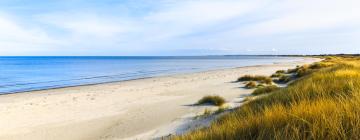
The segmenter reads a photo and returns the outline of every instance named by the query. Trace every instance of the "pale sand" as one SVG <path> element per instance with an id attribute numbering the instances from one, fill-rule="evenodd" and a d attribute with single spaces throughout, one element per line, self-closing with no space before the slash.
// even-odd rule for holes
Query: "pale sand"
<path id="1" fill-rule="evenodd" d="M 64 88 L 23 93 L 6 95 L 0 96 L 0 139 L 13 140 L 75 140 L 120 139 L 149 139 L 175 132 L 185 128 L 176 128 L 181 126 L 178 120 L 183 119 L 203 111 L 204 106 L 191 106 L 191 104 L 196 103 L 202 96 L 215 94 L 223 96 L 230 102 L 234 104 L 239 103 L 243 95 L 251 94 L 251 90 L 241 88 L 243 85 L 239 83 L 233 83 L 237 77 L 246 74 L 254 74 L 269 75 L 277 70 L 292 68 L 298 65 L 319 61 L 319 59 L 309 58 L 305 58 L 301 61 L 268 65 L 246 67 L 176 75 L 104 84 Z"/>

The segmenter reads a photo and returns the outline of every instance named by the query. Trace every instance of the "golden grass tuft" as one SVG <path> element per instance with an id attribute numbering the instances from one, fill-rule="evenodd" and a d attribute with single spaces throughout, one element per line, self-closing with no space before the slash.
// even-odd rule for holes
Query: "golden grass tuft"
<path id="1" fill-rule="evenodd" d="M 273 78 L 280 77 L 286 74 L 280 73 L 275 73 L 270 76 Z"/>
<path id="2" fill-rule="evenodd" d="M 252 89 L 252 88 L 256 88 L 257 87 L 257 83 L 253 81 L 249 81 L 251 82 L 247 82 L 245 85 L 245 88 Z"/>
<path id="3" fill-rule="evenodd" d="M 208 116 L 212 114 L 213 112 L 213 111 L 207 108 L 206 108 L 203 113 L 202 116 Z"/>
<path id="4" fill-rule="evenodd" d="M 225 100 L 223 97 L 216 95 L 212 95 L 214 96 L 208 95 L 210 96 L 206 96 L 199 100 L 197 104 L 209 104 L 219 106 L 223 105 L 226 101 Z"/>
<path id="5" fill-rule="evenodd" d="M 276 78 L 275 82 L 280 83 L 286 83 L 290 82 L 292 78 L 291 77 L 290 75 L 284 75 L 280 76 L 277 80 Z"/>
<path id="6" fill-rule="evenodd" d="M 284 70 L 277 70 L 276 73 L 279 74 L 285 74 L 287 72 Z"/>
<path id="7" fill-rule="evenodd" d="M 271 78 L 267 76 L 257 75 L 245 75 L 243 76 L 238 78 L 237 81 L 237 82 L 248 81 L 255 81 L 266 84 L 272 84 L 272 80 Z"/>
<path id="8" fill-rule="evenodd" d="M 339 70 L 335 72 L 335 76 L 342 77 L 353 77 L 355 76 L 359 77 L 360 75 L 360 73 L 359 72 L 354 70 L 345 69 L 343 70 Z"/>
<path id="9" fill-rule="evenodd" d="M 268 93 L 279 90 L 280 88 L 274 85 L 269 85 L 271 86 L 267 86 L 258 88 L 252 92 L 252 95 L 259 95 Z"/>
<path id="10" fill-rule="evenodd" d="M 231 107 L 227 105 L 223 105 L 219 107 L 215 112 L 217 114 L 224 112 L 230 108 Z"/>

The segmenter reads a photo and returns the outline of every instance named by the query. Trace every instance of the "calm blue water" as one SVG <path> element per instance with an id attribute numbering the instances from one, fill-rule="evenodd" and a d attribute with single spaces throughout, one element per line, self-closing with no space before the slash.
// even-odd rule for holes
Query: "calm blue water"
<path id="1" fill-rule="evenodd" d="M 276 63 L 274 62 L 295 61 L 302 58 L 276 57 L 254 56 L 199 56 L 197 57 L 0 57 L 0 94 L 53 88 L 110 82 L 135 79 L 149 77 L 166 75 L 182 73 L 195 72 L 210 70 L 236 67 Z"/>

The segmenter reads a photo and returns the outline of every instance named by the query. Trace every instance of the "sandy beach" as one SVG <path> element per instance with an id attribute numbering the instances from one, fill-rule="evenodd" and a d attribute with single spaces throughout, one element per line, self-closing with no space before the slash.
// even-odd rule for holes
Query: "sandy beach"
<path id="1" fill-rule="evenodd" d="M 296 62 L 276 63 L 278 64 L 245 67 L 210 71 L 187 74 L 181 74 L 127 81 L 85 86 L 72 87 L 38 91 L 4 95 L 0 95 L 0 139 L 13 140 L 103 140 L 130 139 L 152 139 L 180 131 L 183 131 L 184 127 L 181 127 L 181 121 L 202 112 L 206 106 L 191 106 L 195 103 L 202 97 L 206 95 L 219 95 L 225 98 L 231 106 L 239 106 L 240 102 L 246 95 L 250 94 L 252 90 L 242 88 L 243 84 L 233 82 L 240 76 L 247 74 L 252 74 L 269 75 L 273 73 L 277 70 L 293 68 L 297 65 L 312 63 L 320 60 L 313 58 L 304 58 L 303 60 Z"/>

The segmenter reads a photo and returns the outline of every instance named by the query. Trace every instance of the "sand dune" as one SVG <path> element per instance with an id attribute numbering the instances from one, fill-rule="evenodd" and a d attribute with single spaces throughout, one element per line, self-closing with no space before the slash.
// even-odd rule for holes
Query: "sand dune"
<path id="1" fill-rule="evenodd" d="M 113 83 L 55 89 L 14 94 L 0 96 L 0 139 L 15 140 L 81 140 L 102 139 L 106 140 L 119 139 L 150 139 L 165 135 L 179 131 L 183 131 L 183 120 L 189 118 L 193 115 L 203 111 L 204 107 L 190 106 L 205 95 L 209 95 L 216 94 L 224 97 L 234 106 L 239 105 L 242 98 L 251 92 L 251 90 L 240 88 L 243 86 L 238 83 L 231 83 L 238 77 L 245 74 L 256 74 L 269 75 L 277 70 L 291 68 L 303 64 L 318 61 L 318 59 L 309 58 L 305 58 L 301 61 L 295 62 L 281 63 L 270 65 L 255 66 L 211 71 L 188 74 L 183 74 Z"/>

